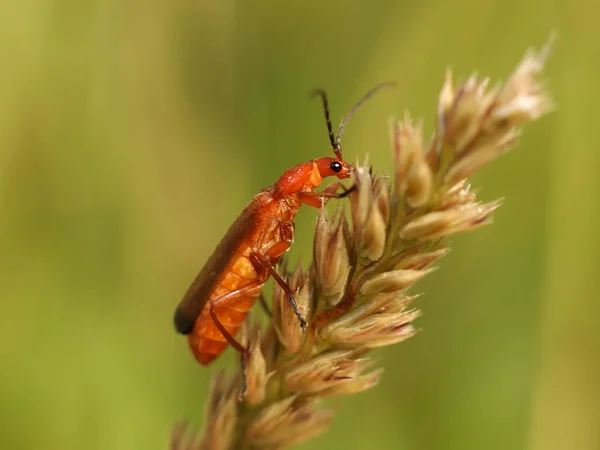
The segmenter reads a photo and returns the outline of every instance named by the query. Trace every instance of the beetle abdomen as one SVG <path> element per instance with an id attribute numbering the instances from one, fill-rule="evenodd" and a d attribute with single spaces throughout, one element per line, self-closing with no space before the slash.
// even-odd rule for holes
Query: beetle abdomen
<path id="1" fill-rule="evenodd" d="M 251 291 L 244 294 L 240 294 L 221 302 L 213 307 L 219 321 L 231 336 L 235 336 L 260 292 L 264 283 L 263 277 L 258 274 L 247 256 L 241 256 L 233 265 L 216 287 L 196 320 L 192 331 L 188 336 L 189 345 L 196 359 L 203 365 L 207 365 L 215 359 L 229 344 L 213 320 L 210 313 L 211 303 L 226 294 L 241 289 L 250 284 L 254 285 Z"/>
<path id="2" fill-rule="evenodd" d="M 201 364 L 206 365 L 216 358 L 229 344 L 214 322 L 210 314 L 210 300 L 202 311 L 195 324 L 194 330 L 188 336 L 188 340 L 190 347 L 196 358 Z M 235 336 L 250 310 L 255 302 L 256 296 L 245 296 L 232 299 L 225 304 L 214 308 L 219 320 L 231 336 Z"/>

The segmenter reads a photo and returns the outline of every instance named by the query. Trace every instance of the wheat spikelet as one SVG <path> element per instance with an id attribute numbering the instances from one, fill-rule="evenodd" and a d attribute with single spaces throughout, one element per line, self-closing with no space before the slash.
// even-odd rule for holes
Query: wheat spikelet
<path id="1" fill-rule="evenodd" d="M 408 293 L 414 284 L 433 270 L 432 265 L 448 252 L 446 237 L 456 233 L 474 230 L 490 222 L 492 213 L 501 203 L 496 201 L 481 204 L 465 179 L 515 145 L 522 124 L 536 120 L 552 108 L 550 98 L 538 80 L 549 49 L 548 45 L 538 53 L 529 51 L 506 82 L 489 89 L 487 80 L 472 76 L 456 87 L 449 71 L 439 97 L 436 133 L 427 145 L 423 143 L 421 124 L 414 125 L 408 114 L 401 122 L 392 121 L 390 131 L 394 162 L 394 179 L 372 175 L 366 165 L 358 165 L 352 179 L 356 189 L 350 196 L 351 225 L 340 208 L 331 218 L 322 210 L 316 225 L 312 264 L 306 272 L 300 266 L 291 273 L 282 273 L 296 293 L 297 303 L 310 324 L 306 334 L 301 331 L 296 316 L 278 285 L 274 286 L 272 319 L 266 331 L 255 325 L 245 327 L 243 338 L 250 343 L 251 353 L 247 369 L 248 387 L 243 404 L 237 402 L 242 376 L 218 373 L 213 377 L 202 437 L 185 437 L 181 426 L 173 433 L 172 450 L 244 448 L 280 449 L 288 447 L 326 431 L 335 414 L 321 404 L 323 398 L 357 393 L 375 386 L 383 373 L 367 356 L 369 349 L 399 343 L 418 332 L 412 323 L 421 313 L 411 306 L 416 297 Z"/>

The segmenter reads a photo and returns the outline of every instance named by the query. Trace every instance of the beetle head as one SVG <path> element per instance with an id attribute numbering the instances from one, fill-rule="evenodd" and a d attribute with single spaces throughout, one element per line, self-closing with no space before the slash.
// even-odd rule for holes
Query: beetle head
<path id="1" fill-rule="evenodd" d="M 341 152 L 338 158 L 330 157 L 324 157 L 313 160 L 321 178 L 330 177 L 335 176 L 340 179 L 349 178 L 354 168 L 352 165 L 346 162 L 341 159 Z"/>

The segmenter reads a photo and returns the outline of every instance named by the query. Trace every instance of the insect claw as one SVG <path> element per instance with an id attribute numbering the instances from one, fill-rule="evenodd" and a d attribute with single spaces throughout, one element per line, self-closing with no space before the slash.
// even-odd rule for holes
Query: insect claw
<path id="1" fill-rule="evenodd" d="M 302 317 L 299 317 L 300 322 L 300 326 L 303 332 L 305 333 L 307 329 L 308 325 L 307 321 Z"/>
<path id="2" fill-rule="evenodd" d="M 297 304 L 293 293 L 289 293 L 288 295 L 288 299 L 300 323 L 300 326 L 303 332 L 305 332 L 308 325 L 308 324 L 302 313 L 299 309 Z"/>

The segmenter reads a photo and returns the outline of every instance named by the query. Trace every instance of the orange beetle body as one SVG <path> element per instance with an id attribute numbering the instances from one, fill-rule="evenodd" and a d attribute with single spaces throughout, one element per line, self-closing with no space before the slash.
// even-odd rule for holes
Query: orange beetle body
<path id="1" fill-rule="evenodd" d="M 229 338 L 235 335 L 272 272 L 272 268 L 290 247 L 294 237 L 294 220 L 302 203 L 319 208 L 327 198 L 333 196 L 328 193 L 317 193 L 313 190 L 321 185 L 323 178 L 335 176 L 341 179 L 349 177 L 353 167 L 339 158 L 323 157 L 296 166 L 286 171 L 274 185 L 259 192 L 246 207 L 225 235 L 215 251 L 191 285 L 176 311 L 175 324 L 178 331 L 187 335 L 190 347 L 197 360 L 204 365 L 210 364 L 231 343 Z M 226 333 L 219 328 L 215 315 Z"/>
<path id="2" fill-rule="evenodd" d="M 246 350 L 234 337 L 269 277 L 272 276 L 285 292 L 304 330 L 307 324 L 295 302 L 293 291 L 273 268 L 293 243 L 295 216 L 303 203 L 318 208 L 330 198 L 339 198 L 348 194 L 352 189 L 339 193 L 335 193 L 343 185 L 338 181 L 321 192 L 315 192 L 326 177 L 348 178 L 353 170 L 353 166 L 343 161 L 340 140 L 345 124 L 360 105 L 381 88 L 393 83 L 383 83 L 372 89 L 356 103 L 341 123 L 336 138 L 333 134 L 326 95 L 321 90 L 314 92 L 322 98 L 330 143 L 336 157 L 323 157 L 300 164 L 286 171 L 274 185 L 259 192 L 246 207 L 227 232 L 190 287 L 177 308 L 174 319 L 176 328 L 180 333 L 188 335 L 188 342 L 195 357 L 203 366 L 210 363 L 231 344 L 242 356 L 244 366 Z"/>

